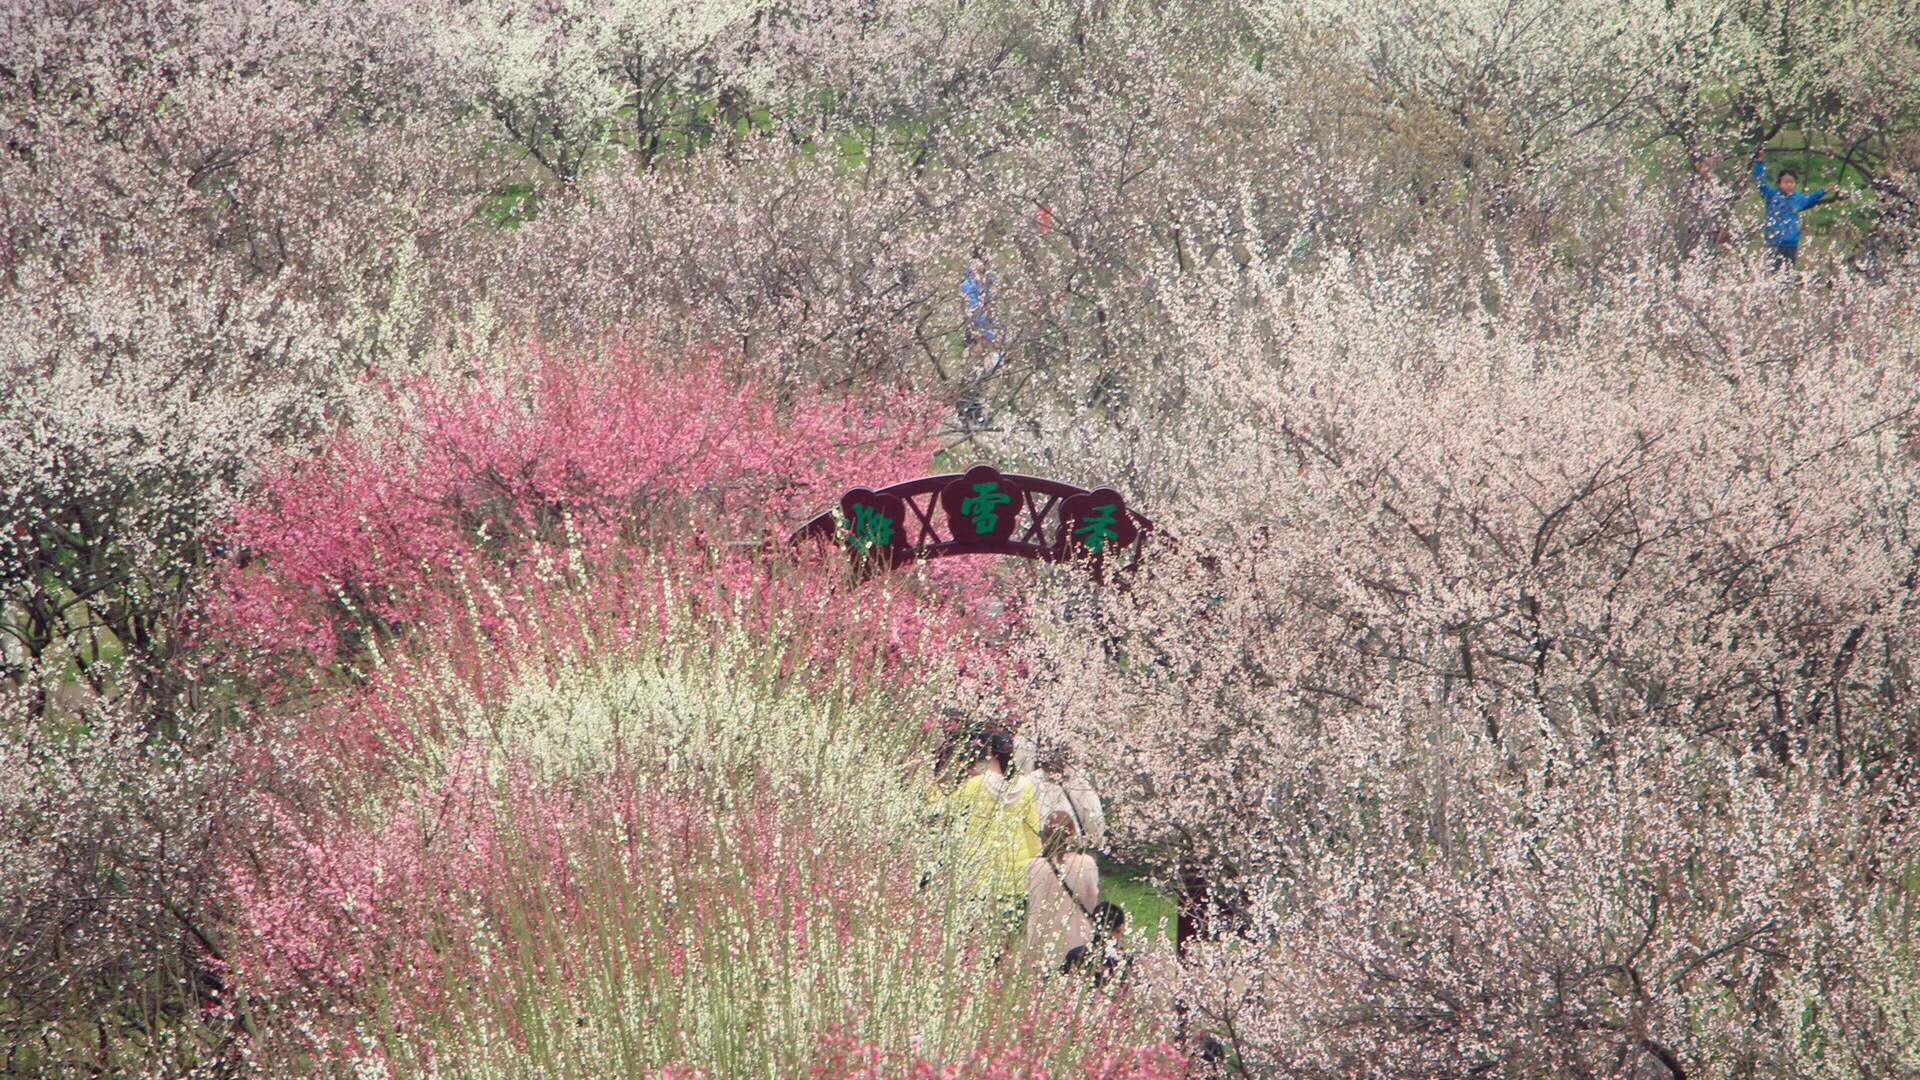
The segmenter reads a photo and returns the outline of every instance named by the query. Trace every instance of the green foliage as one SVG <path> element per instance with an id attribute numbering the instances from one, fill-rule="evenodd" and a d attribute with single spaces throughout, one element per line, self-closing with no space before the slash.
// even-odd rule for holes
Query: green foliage
<path id="1" fill-rule="evenodd" d="M 1152 883 L 1147 874 L 1137 868 L 1117 862 L 1103 855 L 1099 858 L 1101 895 L 1103 900 L 1114 903 L 1126 911 L 1128 918 L 1128 934 L 1140 940 L 1171 942 L 1176 930 L 1176 909 L 1174 903 Z"/>
<path id="2" fill-rule="evenodd" d="M 523 224 L 537 218 L 541 204 L 538 186 L 530 182 L 521 181 L 507 184 L 482 200 L 476 210 L 476 216 L 485 223 L 496 228 L 517 229 Z"/>

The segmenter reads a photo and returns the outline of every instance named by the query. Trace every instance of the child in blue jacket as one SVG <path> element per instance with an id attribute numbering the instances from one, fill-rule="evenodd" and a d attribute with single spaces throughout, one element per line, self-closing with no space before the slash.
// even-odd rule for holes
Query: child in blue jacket
<path id="1" fill-rule="evenodd" d="M 1764 158 L 1756 156 L 1753 165 L 1753 176 L 1758 183 L 1765 203 L 1765 222 L 1763 228 L 1763 239 L 1770 250 L 1776 267 L 1796 266 L 1801 239 L 1800 213 L 1823 201 L 1830 194 L 1826 188 L 1804 193 L 1797 192 L 1799 177 L 1793 169 L 1785 169 L 1780 172 L 1779 187 L 1766 182 L 1767 168 Z M 1842 193 L 1835 191 L 1832 198 L 1838 201 Z"/>

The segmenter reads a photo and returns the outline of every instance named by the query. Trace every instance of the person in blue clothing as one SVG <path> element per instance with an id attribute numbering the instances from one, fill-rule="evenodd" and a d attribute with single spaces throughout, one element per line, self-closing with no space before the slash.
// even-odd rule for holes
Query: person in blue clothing
<path id="1" fill-rule="evenodd" d="M 1828 198 L 1829 190 L 1824 188 L 1802 193 L 1797 191 L 1799 178 L 1797 172 L 1791 169 L 1780 170 L 1778 187 L 1767 182 L 1767 167 L 1761 152 L 1757 152 L 1752 167 L 1753 176 L 1758 183 L 1765 205 L 1763 238 L 1771 253 L 1775 268 L 1796 267 L 1801 239 L 1800 214 Z M 1831 193 L 1835 202 L 1843 196 L 1838 190 Z"/>
<path id="2" fill-rule="evenodd" d="M 998 338 L 992 315 L 992 292 L 996 276 L 988 269 L 983 253 L 977 248 L 960 287 L 966 305 L 965 342 L 969 347 L 982 342 L 990 346 L 997 342 Z"/>

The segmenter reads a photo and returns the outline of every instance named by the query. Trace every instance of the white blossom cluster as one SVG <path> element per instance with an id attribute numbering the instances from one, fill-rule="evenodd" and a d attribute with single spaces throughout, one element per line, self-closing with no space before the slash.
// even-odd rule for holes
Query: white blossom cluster
<path id="1" fill-rule="evenodd" d="M 1188 365 L 1141 379 L 1122 410 L 1045 415 L 1023 450 L 1050 465 L 1092 460 L 1130 485 L 1164 537 L 1135 583 L 1091 597 L 1071 586 L 1031 636 L 1034 721 L 1083 746 L 1120 805 L 1121 842 L 1186 894 L 1190 916 L 1222 937 L 1196 951 L 1187 990 L 1245 1057 L 1287 1074 L 1455 1075 L 1496 1064 L 1537 1074 L 1598 1075 L 1637 1065 L 1647 1038 L 1710 1070 L 1910 1067 L 1914 1016 L 1904 881 L 1919 857 L 1912 822 L 1914 605 L 1920 604 L 1920 381 L 1914 378 L 1916 327 L 1903 298 L 1873 286 L 1814 293 L 1777 279 L 1617 278 L 1602 300 L 1550 320 L 1537 281 L 1509 281 L 1499 312 L 1416 315 L 1395 282 L 1359 273 L 1302 284 L 1260 281 L 1227 297 L 1195 287 L 1176 330 Z"/>

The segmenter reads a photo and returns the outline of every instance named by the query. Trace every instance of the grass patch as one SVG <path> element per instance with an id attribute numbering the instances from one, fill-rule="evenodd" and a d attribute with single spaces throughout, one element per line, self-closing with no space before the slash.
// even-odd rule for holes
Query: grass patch
<path id="1" fill-rule="evenodd" d="M 1100 873 L 1100 892 L 1102 899 L 1118 905 L 1126 912 L 1128 919 L 1127 934 L 1140 936 L 1140 940 L 1154 939 L 1172 942 L 1175 932 L 1176 907 L 1172 900 L 1151 883 L 1144 872 L 1134 867 L 1113 861 L 1104 856 L 1097 856 Z"/>

